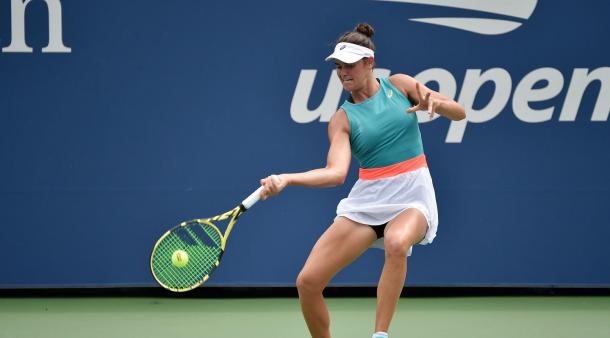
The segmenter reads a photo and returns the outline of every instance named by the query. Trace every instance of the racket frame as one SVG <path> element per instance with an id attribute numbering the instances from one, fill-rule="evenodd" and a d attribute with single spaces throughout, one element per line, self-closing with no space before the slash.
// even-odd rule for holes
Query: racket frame
<path id="1" fill-rule="evenodd" d="M 220 264 L 220 261 L 225 251 L 227 240 L 238 218 L 246 211 L 252 207 L 255 203 L 259 201 L 261 192 L 264 187 L 261 186 L 244 200 L 240 205 L 227 212 L 208 218 L 203 218 L 184 221 L 166 232 L 159 238 L 154 246 L 150 256 L 150 266 L 151 272 L 156 282 L 165 289 L 175 292 L 184 292 L 192 290 L 198 287 L 207 281 Z M 212 269 L 197 283 L 185 288 L 174 288 L 167 285 L 160 281 L 156 275 L 153 268 L 155 252 L 162 241 L 168 236 L 177 230 L 193 223 L 204 224 L 209 227 L 213 228 L 218 234 L 221 240 L 220 253 Z M 220 229 L 211 221 L 222 221 L 231 218 L 223 235 Z"/>

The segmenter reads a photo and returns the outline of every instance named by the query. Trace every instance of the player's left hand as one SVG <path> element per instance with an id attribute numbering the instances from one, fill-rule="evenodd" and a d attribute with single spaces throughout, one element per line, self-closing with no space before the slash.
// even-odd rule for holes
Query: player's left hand
<path id="1" fill-rule="evenodd" d="M 407 112 L 412 113 L 422 110 L 423 111 L 427 111 L 430 119 L 433 118 L 436 111 L 443 102 L 431 97 L 431 92 L 428 92 L 425 96 L 421 93 L 419 82 L 416 82 L 416 89 L 418 97 L 418 104 L 408 109 L 407 108 Z"/>

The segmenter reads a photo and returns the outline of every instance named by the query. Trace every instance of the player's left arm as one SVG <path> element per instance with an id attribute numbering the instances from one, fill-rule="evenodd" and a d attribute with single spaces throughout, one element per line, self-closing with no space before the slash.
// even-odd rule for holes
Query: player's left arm
<path id="1" fill-rule="evenodd" d="M 396 74 L 389 77 L 392 84 L 402 91 L 415 105 L 406 111 L 412 113 L 422 110 L 427 111 L 431 119 L 436 112 L 437 113 L 451 120 L 461 120 L 466 117 L 464 108 L 452 99 L 428 88 L 413 77 L 403 74 Z"/>

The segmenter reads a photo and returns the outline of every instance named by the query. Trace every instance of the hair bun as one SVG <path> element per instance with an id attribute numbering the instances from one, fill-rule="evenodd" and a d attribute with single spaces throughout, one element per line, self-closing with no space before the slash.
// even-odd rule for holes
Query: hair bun
<path id="1" fill-rule="evenodd" d="M 374 30 L 372 26 L 367 23 L 359 23 L 355 29 L 355 31 L 356 31 L 370 38 L 374 35 Z"/>

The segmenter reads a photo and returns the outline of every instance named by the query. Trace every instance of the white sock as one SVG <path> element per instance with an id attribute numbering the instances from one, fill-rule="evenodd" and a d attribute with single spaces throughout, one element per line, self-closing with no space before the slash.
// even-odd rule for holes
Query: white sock
<path id="1" fill-rule="evenodd" d="M 378 332 L 377 332 L 373 334 L 372 338 L 388 338 L 388 334 L 385 332 L 380 332 L 382 331 Z"/>

